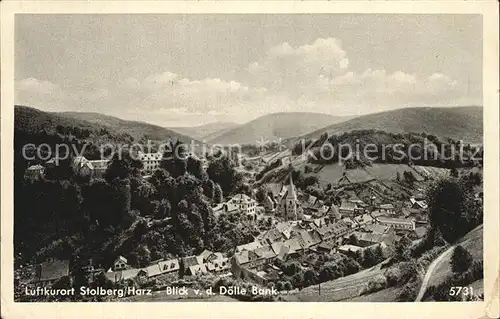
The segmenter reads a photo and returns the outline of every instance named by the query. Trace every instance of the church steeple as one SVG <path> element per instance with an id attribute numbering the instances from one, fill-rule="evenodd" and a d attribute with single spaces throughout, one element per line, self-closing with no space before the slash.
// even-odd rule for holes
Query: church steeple
<path id="1" fill-rule="evenodd" d="M 287 194 L 287 198 L 295 199 L 296 201 L 297 197 L 296 192 L 295 193 L 295 188 L 293 182 L 292 176 L 293 168 L 291 162 L 289 164 L 289 182 Z"/>

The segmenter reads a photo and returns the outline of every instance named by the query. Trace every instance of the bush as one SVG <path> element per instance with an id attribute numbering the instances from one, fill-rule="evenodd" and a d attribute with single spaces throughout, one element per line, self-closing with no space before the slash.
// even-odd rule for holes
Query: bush
<path id="1" fill-rule="evenodd" d="M 398 297 L 398 301 L 406 301 L 404 302 L 414 301 L 419 292 L 422 280 L 419 278 L 415 279 L 417 280 L 407 282 L 403 287 L 402 291 Z"/>
<path id="2" fill-rule="evenodd" d="M 471 265 L 472 265 L 473 259 L 470 253 L 464 248 L 460 245 L 458 245 L 458 246 L 454 248 L 453 254 L 450 262 L 453 272 L 458 273 L 462 273 L 468 270 Z"/>
<path id="3" fill-rule="evenodd" d="M 388 282 L 386 277 L 383 275 L 377 275 L 372 279 L 362 288 L 361 293 L 362 295 L 371 293 L 384 289 L 388 286 Z"/>
<path id="4" fill-rule="evenodd" d="M 400 282 L 402 274 L 400 269 L 394 266 L 392 267 L 391 267 L 386 270 L 385 274 L 387 281 L 387 285 L 390 286 L 394 286 L 398 284 Z"/>

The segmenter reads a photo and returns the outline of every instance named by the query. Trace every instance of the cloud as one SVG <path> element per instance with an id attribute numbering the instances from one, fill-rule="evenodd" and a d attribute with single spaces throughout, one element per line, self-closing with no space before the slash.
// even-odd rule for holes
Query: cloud
<path id="1" fill-rule="evenodd" d="M 275 112 L 311 111 L 342 115 L 359 114 L 414 105 L 445 105 L 464 100 L 464 84 L 439 71 L 427 75 L 411 73 L 404 70 L 388 71 L 384 69 L 357 69 L 351 62 L 339 39 L 333 38 L 320 38 L 310 43 L 296 46 L 286 42 L 270 47 L 262 59 L 249 63 L 245 68 L 235 71 L 235 78 L 230 80 L 214 77 L 194 79 L 166 70 L 142 78 L 132 77 L 116 82 L 76 89 L 43 80 L 30 78 L 16 82 L 16 103 L 22 103 L 48 110 L 67 110 L 96 111 L 109 114 L 128 116 L 132 119 L 140 119 L 161 125 L 197 125 L 205 122 L 218 120 L 243 122 L 264 114 Z"/>
<path id="2" fill-rule="evenodd" d="M 16 84 L 16 91 L 22 93 L 29 93 L 46 94 L 50 94 L 54 92 L 59 89 L 59 86 L 48 81 L 44 81 L 33 78 L 28 78 L 18 81 Z"/>
<path id="3" fill-rule="evenodd" d="M 400 70 L 392 72 L 382 69 L 367 69 L 360 72 L 354 70 L 342 45 L 341 41 L 335 38 L 320 38 L 311 43 L 298 46 L 293 46 L 286 42 L 270 48 L 262 60 L 251 62 L 246 69 L 248 73 L 251 84 L 267 87 L 269 91 L 268 96 L 285 93 L 292 101 L 301 101 L 301 105 L 309 105 L 317 111 L 332 112 L 336 105 L 356 105 L 358 109 L 352 113 L 374 111 L 368 107 L 385 104 L 385 108 L 403 107 L 407 105 L 433 101 L 437 104 L 459 98 L 461 93 L 459 82 L 442 73 L 436 73 L 429 75 L 417 75 Z"/>

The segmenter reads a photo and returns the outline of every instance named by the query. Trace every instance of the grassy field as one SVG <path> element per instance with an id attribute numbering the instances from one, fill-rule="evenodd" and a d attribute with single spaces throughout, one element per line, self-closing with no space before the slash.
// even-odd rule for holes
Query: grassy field
<path id="1" fill-rule="evenodd" d="M 458 243 L 470 252 L 474 259 L 475 260 L 483 260 L 483 226 L 481 225 L 464 236 Z M 436 267 L 431 277 L 429 282 L 433 285 L 437 285 L 444 281 L 444 279 L 451 275 L 452 273 L 450 262 L 452 254 L 448 254 Z"/>
<path id="2" fill-rule="evenodd" d="M 288 301 L 303 301 L 318 302 L 341 301 L 346 301 L 358 296 L 363 286 L 372 278 L 379 274 L 383 273 L 386 270 L 381 270 L 379 265 L 362 271 L 355 274 L 329 281 L 321 284 L 321 293 L 320 295 L 318 285 L 308 287 L 294 294 L 284 296 L 284 299 Z"/>

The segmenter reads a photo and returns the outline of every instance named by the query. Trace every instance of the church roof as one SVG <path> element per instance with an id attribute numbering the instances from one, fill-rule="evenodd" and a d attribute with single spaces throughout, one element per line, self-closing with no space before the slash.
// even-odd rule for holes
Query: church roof
<path id="1" fill-rule="evenodd" d="M 297 195 L 295 191 L 295 186 L 294 188 L 292 177 L 290 173 L 289 182 L 289 183 L 286 196 L 287 199 L 292 199 L 296 200 L 297 199 Z"/>

